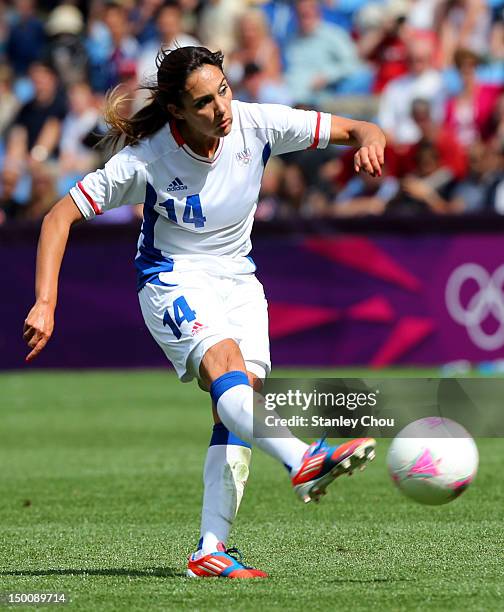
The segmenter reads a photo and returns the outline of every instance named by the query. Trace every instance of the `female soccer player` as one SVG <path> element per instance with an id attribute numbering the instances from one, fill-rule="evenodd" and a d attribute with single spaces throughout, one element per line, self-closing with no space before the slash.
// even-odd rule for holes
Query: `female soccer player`
<path id="1" fill-rule="evenodd" d="M 374 124 L 276 105 L 247 104 L 234 100 L 222 68 L 223 56 L 201 47 L 187 47 L 159 55 L 157 80 L 150 103 L 129 119 L 120 116 L 117 100 L 111 99 L 105 115 L 111 126 L 109 137 L 115 144 L 122 136 L 126 145 L 99 170 L 88 175 L 44 217 L 38 248 L 36 278 L 36 301 L 25 321 L 24 338 L 31 350 L 26 359 L 33 360 L 46 345 L 53 332 L 59 272 L 71 225 L 83 218 L 89 219 L 119 205 L 144 203 L 144 217 L 135 261 L 140 305 L 147 327 L 184 382 L 196 378 L 202 388 L 211 392 L 215 422 L 204 470 L 204 494 L 199 549 L 189 557 L 188 576 L 265 577 L 265 572 L 245 566 L 227 551 L 224 544 L 236 514 L 247 478 L 252 443 L 287 466 L 295 492 L 304 502 L 318 501 L 329 483 L 343 473 L 350 472 L 373 457 L 375 440 L 362 438 L 331 448 L 321 440 L 309 446 L 286 431 L 281 438 L 254 437 L 253 394 L 270 371 L 266 300 L 250 254 L 250 235 L 264 166 L 270 156 L 302 149 L 324 148 L 329 144 L 358 144 L 354 170 L 380 176 L 386 138 Z"/>

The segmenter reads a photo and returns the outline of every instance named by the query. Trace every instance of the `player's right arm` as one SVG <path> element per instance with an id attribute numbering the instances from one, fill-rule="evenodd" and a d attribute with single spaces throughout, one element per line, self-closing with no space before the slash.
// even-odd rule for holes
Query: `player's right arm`
<path id="1" fill-rule="evenodd" d="M 144 201 L 147 180 L 145 166 L 132 155 L 130 147 L 126 147 L 108 161 L 103 168 L 89 174 L 70 190 L 70 194 L 59 201 L 44 218 L 38 245 L 36 271 L 36 300 L 25 321 L 23 337 L 31 350 L 25 361 L 31 361 L 41 352 L 51 337 L 54 326 L 54 315 L 57 299 L 59 273 L 68 238 L 70 227 L 76 222 L 82 219 L 90 219 L 112 208 L 126 204 L 136 204 Z"/>
<path id="2" fill-rule="evenodd" d="M 43 349 L 51 337 L 54 326 L 54 314 L 57 300 L 58 282 L 59 273 L 68 238 L 70 228 L 73 224 L 82 219 L 82 215 L 70 195 L 66 196 L 56 203 L 49 213 L 45 216 L 41 229 L 37 252 L 35 294 L 36 300 L 25 321 L 23 331 L 23 338 L 27 343 L 31 351 L 26 358 L 27 362 L 33 360 Z"/>

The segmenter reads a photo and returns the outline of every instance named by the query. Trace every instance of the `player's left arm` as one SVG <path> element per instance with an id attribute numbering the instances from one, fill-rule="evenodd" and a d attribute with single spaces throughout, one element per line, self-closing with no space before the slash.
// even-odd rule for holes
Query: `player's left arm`
<path id="1" fill-rule="evenodd" d="M 355 120 L 338 116 L 332 115 L 331 120 L 330 144 L 357 146 L 358 149 L 354 156 L 354 169 L 358 173 L 362 170 L 373 176 L 381 176 L 384 162 L 384 152 L 386 144 L 386 140 L 384 132 L 375 124 L 368 122 Z"/>

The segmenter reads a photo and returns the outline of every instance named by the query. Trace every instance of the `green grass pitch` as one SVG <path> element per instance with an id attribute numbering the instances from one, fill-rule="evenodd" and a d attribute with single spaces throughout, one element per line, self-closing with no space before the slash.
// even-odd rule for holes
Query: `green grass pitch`
<path id="1" fill-rule="evenodd" d="M 0 592 L 66 592 L 71 599 L 68 610 L 311 610 L 495 610 L 503 608 L 504 584 L 503 478 L 504 442 L 499 439 L 479 440 L 480 470 L 474 485 L 459 499 L 445 507 L 422 507 L 402 497 L 391 484 L 384 466 L 388 441 L 379 439 L 377 459 L 364 473 L 336 481 L 321 504 L 304 506 L 295 499 L 284 469 L 257 450 L 253 456 L 251 477 L 229 544 L 238 546 L 245 553 L 245 561 L 271 573 L 271 579 L 260 581 L 191 580 L 185 577 L 185 559 L 197 543 L 202 485 L 202 466 L 212 426 L 209 399 L 193 385 L 181 385 L 170 372 L 5 373 L 0 376 L 0 530 Z"/>

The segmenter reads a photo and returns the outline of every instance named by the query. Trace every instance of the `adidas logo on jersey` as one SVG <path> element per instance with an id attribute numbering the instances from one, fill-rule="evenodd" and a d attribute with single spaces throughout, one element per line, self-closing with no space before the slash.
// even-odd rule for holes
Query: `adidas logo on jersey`
<path id="1" fill-rule="evenodd" d="M 166 190 L 170 192 L 173 191 L 187 190 L 188 188 L 177 176 L 169 185 Z"/>
<path id="2" fill-rule="evenodd" d="M 192 328 L 191 335 L 194 336 L 201 331 L 207 327 L 196 320 Z"/>

